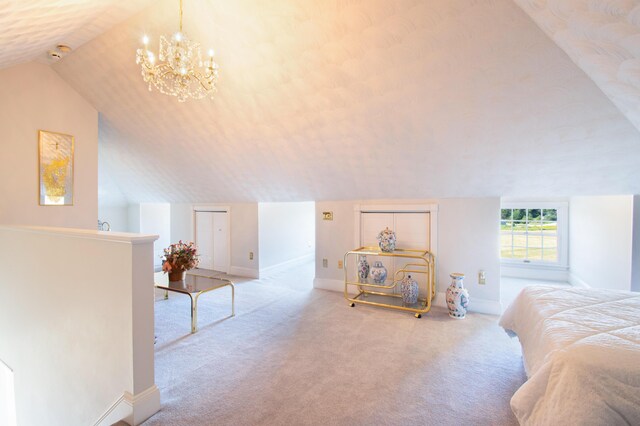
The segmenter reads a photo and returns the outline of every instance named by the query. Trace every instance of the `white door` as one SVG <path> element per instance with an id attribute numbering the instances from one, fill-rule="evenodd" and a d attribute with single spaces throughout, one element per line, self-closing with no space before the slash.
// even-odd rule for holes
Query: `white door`
<path id="1" fill-rule="evenodd" d="M 364 246 L 378 247 L 377 234 L 386 227 L 396 232 L 396 248 L 403 249 L 413 249 L 430 250 L 430 214 L 415 212 L 374 212 L 370 213 L 362 212 L 361 217 L 361 226 L 360 243 Z M 390 285 L 393 281 L 395 272 L 411 261 L 410 259 L 375 256 L 367 259 L 371 267 L 375 261 L 381 261 L 388 272 L 386 284 Z M 422 274 L 414 274 L 413 278 L 417 280 L 421 287 L 426 286 L 426 276 Z"/>
<path id="2" fill-rule="evenodd" d="M 214 270 L 228 273 L 229 257 L 229 230 L 228 213 L 224 212 L 213 212 L 213 262 L 213 268 Z"/>
<path id="3" fill-rule="evenodd" d="M 196 211 L 195 216 L 195 227 L 196 243 L 200 257 L 199 268 L 214 270 L 214 212 Z"/>

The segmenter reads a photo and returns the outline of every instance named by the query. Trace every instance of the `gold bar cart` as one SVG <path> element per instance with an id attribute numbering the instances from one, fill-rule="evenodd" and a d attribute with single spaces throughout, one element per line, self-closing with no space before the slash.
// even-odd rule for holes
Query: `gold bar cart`
<path id="1" fill-rule="evenodd" d="M 344 280 L 345 284 L 344 295 L 345 299 L 350 302 L 351 308 L 358 304 L 377 306 L 404 311 L 413 312 L 416 318 L 420 318 L 431 309 L 432 301 L 435 295 L 435 257 L 427 250 L 397 249 L 392 252 L 383 252 L 377 247 L 361 247 L 344 254 Z M 406 259 L 406 263 L 402 267 L 395 271 L 392 282 L 388 285 L 384 283 L 374 283 L 371 277 L 361 281 L 356 271 L 354 280 L 350 280 L 349 273 L 350 259 L 357 265 L 358 257 L 363 256 L 376 256 Z M 424 274 L 426 278 L 426 288 L 421 288 L 424 297 L 419 297 L 417 303 L 410 305 L 403 303 L 401 294 L 392 293 L 407 274 Z M 350 294 L 350 286 L 357 290 L 356 295 Z"/>

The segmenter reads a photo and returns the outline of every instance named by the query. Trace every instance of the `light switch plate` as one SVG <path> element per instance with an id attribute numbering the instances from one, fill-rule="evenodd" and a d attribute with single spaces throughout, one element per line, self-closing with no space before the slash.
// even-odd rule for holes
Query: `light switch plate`
<path id="1" fill-rule="evenodd" d="M 478 276 L 478 284 L 481 285 L 485 285 L 486 283 L 486 274 L 484 270 L 480 270 Z"/>
<path id="2" fill-rule="evenodd" d="M 249 252 L 249 259 L 252 260 L 253 260 L 254 256 L 253 252 Z"/>

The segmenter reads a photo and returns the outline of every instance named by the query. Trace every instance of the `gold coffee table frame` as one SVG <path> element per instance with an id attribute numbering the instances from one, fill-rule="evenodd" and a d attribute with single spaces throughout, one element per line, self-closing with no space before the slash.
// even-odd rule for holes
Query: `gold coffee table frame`
<path id="1" fill-rule="evenodd" d="M 196 333 L 197 329 L 197 306 L 199 297 L 204 294 L 227 286 L 231 287 L 232 303 L 232 310 L 231 317 L 235 316 L 235 286 L 233 282 L 227 279 L 198 274 L 188 273 L 187 277 L 205 278 L 212 281 L 212 286 L 207 286 L 203 288 L 185 286 L 187 280 L 174 282 L 168 282 L 167 285 L 155 283 L 155 287 L 159 289 L 165 290 L 164 300 L 168 299 L 168 292 L 170 291 L 188 295 L 191 301 L 191 334 Z M 213 284 L 216 280 L 221 282 L 218 284 Z"/>
<path id="2" fill-rule="evenodd" d="M 361 247 L 344 254 L 344 298 L 350 302 L 351 308 L 358 304 L 377 306 L 404 311 L 413 312 L 416 318 L 421 318 L 422 314 L 429 312 L 431 308 L 436 289 L 435 284 L 435 257 L 428 250 L 397 249 L 392 252 L 383 252 L 377 247 Z M 349 267 L 350 261 L 355 261 L 356 266 L 360 255 L 401 258 L 408 261 L 395 272 L 391 284 L 381 283 L 383 284 L 374 283 L 371 277 L 360 281 L 356 274 L 357 281 L 349 281 Z M 407 305 L 403 303 L 401 294 L 389 293 L 384 291 L 393 291 L 407 274 L 426 274 L 426 288 L 424 292 L 428 297 L 418 298 L 418 302 L 413 305 Z M 353 296 L 349 293 L 349 285 L 357 288 L 357 294 Z M 375 298 L 379 301 L 365 300 Z"/>

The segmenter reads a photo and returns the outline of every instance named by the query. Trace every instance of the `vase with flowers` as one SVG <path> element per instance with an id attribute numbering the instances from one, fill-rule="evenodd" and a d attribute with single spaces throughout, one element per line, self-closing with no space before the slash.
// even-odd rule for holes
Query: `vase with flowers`
<path id="1" fill-rule="evenodd" d="M 162 270 L 169 275 L 169 281 L 180 281 L 185 279 L 186 271 L 195 268 L 199 262 L 199 256 L 197 252 L 197 248 L 193 242 L 183 242 L 181 239 L 178 243 L 172 244 L 167 248 L 164 249 L 164 254 L 162 257 Z"/>

